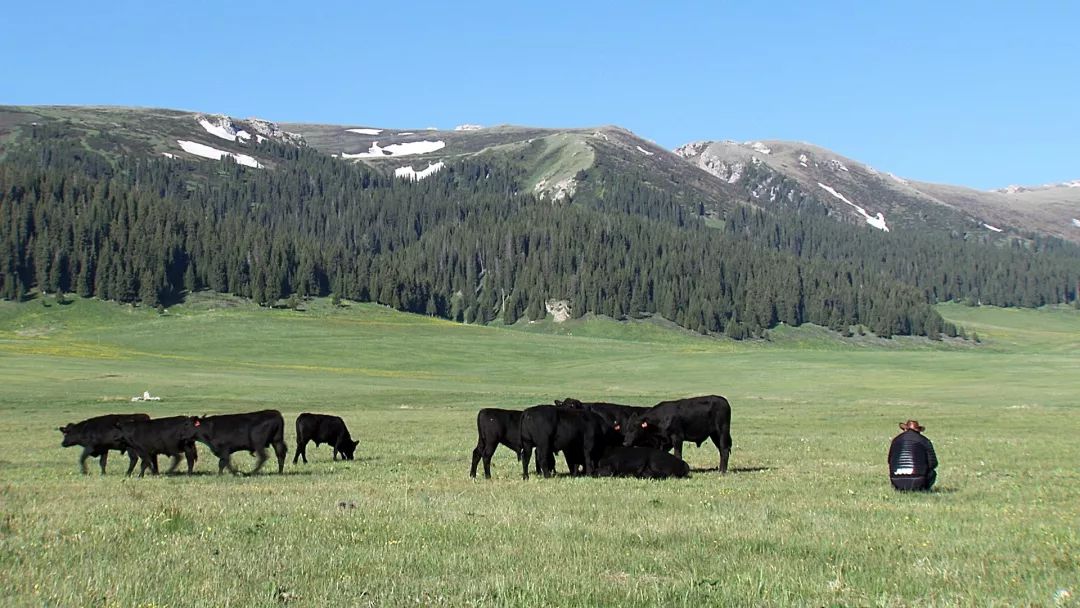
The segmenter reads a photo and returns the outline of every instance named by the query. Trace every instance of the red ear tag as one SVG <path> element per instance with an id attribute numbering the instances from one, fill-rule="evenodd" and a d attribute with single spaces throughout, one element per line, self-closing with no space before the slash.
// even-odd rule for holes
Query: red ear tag
<path id="1" fill-rule="evenodd" d="M 621 429 L 621 425 L 617 424 L 614 427 L 614 428 L 616 431 L 620 431 Z"/>
<path id="2" fill-rule="evenodd" d="M 195 420 L 194 425 L 195 427 L 199 427 L 201 424 L 202 423 L 198 420 Z"/>
<path id="3" fill-rule="evenodd" d="M 642 422 L 641 424 L 641 428 L 647 428 L 648 426 L 647 422 Z"/>

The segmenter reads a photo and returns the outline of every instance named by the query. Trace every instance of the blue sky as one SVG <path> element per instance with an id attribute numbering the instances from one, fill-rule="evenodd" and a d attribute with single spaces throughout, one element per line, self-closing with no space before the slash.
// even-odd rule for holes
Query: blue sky
<path id="1" fill-rule="evenodd" d="M 779 139 L 808 141 L 905 177 L 985 188 L 1080 179 L 1080 3 L 1068 2 L 463 2 L 91 2 L 9 3 L 4 10 L 7 27 L 0 41 L 0 104 L 102 104 L 168 107 L 294 121 L 397 127 L 451 127 L 463 123 L 564 127 L 618 124 L 669 148 L 697 139 Z"/>

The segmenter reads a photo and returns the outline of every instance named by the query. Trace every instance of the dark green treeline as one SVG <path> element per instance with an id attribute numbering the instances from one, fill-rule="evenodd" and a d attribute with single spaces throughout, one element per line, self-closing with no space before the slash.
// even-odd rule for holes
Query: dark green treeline
<path id="1" fill-rule="evenodd" d="M 979 297 L 983 302 L 1032 305 L 1075 298 L 1076 273 L 1065 258 L 958 243 L 864 237 L 856 227 L 838 227 L 829 244 L 794 246 L 825 228 L 812 215 L 781 218 L 735 209 L 723 231 L 706 228 L 687 204 L 649 186 L 642 176 L 598 170 L 582 175 L 576 202 L 554 204 L 520 191 L 525 169 L 511 158 L 488 156 L 455 163 L 419 183 L 396 180 L 311 150 L 266 142 L 259 147 L 260 158 L 272 157 L 271 169 L 248 169 L 232 163 L 98 155 L 66 136 L 63 128 L 41 126 L 27 143 L 7 153 L 0 167 L 0 297 L 18 300 L 34 288 L 154 306 L 178 300 L 186 291 L 206 289 L 237 294 L 267 305 L 289 296 L 335 295 L 361 301 L 376 301 L 402 310 L 479 323 L 543 318 L 546 299 L 569 299 L 574 315 L 592 312 L 621 318 L 654 312 L 690 329 L 747 338 L 781 322 L 796 325 L 808 321 L 843 331 L 860 324 L 879 334 L 954 335 L 956 331 L 929 306 L 936 299 Z M 999 253 L 988 267 L 966 260 Z M 933 272 L 904 271 L 908 264 Z"/>

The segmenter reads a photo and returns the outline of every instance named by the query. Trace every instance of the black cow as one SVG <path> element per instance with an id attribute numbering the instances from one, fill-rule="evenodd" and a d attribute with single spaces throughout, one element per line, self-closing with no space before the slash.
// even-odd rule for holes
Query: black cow
<path id="1" fill-rule="evenodd" d="M 619 436 L 618 444 L 622 444 L 632 421 L 651 408 L 603 402 L 585 402 L 572 398 L 567 398 L 563 401 L 555 400 L 556 406 L 580 409 L 594 412 L 603 418 L 607 426 L 615 431 Z M 635 445 L 641 447 L 650 447 L 667 451 L 671 449 L 672 445 L 659 436 L 652 434 L 639 435 L 636 440 Z"/>
<path id="2" fill-rule="evenodd" d="M 641 478 L 662 479 L 670 477 L 684 478 L 689 476 L 690 468 L 688 464 L 681 459 L 661 450 L 645 447 L 616 447 L 608 450 L 598 462 L 596 472 L 596 476 L 631 476 Z"/>
<path id="3" fill-rule="evenodd" d="M 726 473 L 732 441 L 730 434 L 730 404 L 723 396 L 706 396 L 661 402 L 634 419 L 624 439 L 624 445 L 628 447 L 641 440 L 641 436 L 654 435 L 674 445 L 675 457 L 682 458 L 682 443 L 689 440 L 700 446 L 707 439 L 711 439 L 720 452 L 720 473 Z"/>
<path id="4" fill-rule="evenodd" d="M 521 416 L 521 455 L 524 479 L 528 479 L 528 465 L 534 447 L 544 476 L 549 478 L 554 472 L 554 452 L 563 451 L 572 475 L 577 473 L 577 464 L 583 465 L 585 474 L 592 474 L 597 459 L 611 440 L 603 419 L 593 412 L 549 405 L 540 405 L 526 409 Z"/>
<path id="5" fill-rule="evenodd" d="M 130 475 L 134 468 L 138 458 L 136 454 L 130 451 L 116 427 L 117 422 L 129 420 L 149 420 L 149 415 L 142 413 L 134 414 L 111 414 L 90 418 L 77 423 L 70 423 L 57 429 L 63 434 L 62 447 L 69 447 L 77 445 L 84 446 L 79 462 L 82 474 L 87 474 L 86 460 L 90 457 L 100 457 L 99 463 L 101 474 L 105 474 L 109 449 L 127 453 L 130 462 L 127 474 Z"/>
<path id="6" fill-rule="evenodd" d="M 296 430 L 296 451 L 294 455 L 294 465 L 300 457 L 306 465 L 307 461 L 306 454 L 306 446 L 309 441 L 313 441 L 317 447 L 324 443 L 333 446 L 333 460 L 337 460 L 339 452 L 343 460 L 353 460 L 355 456 L 355 450 L 360 441 L 352 439 L 349 431 L 342 418 L 330 415 L 303 413 L 297 417 L 295 424 Z"/>
<path id="7" fill-rule="evenodd" d="M 219 459 L 219 475 L 227 468 L 234 474 L 239 473 L 230 460 L 231 453 L 247 450 L 257 457 L 256 465 L 251 474 L 257 473 L 261 468 L 267 459 L 266 447 L 273 446 L 279 467 L 279 474 L 282 473 L 287 452 L 287 447 L 284 441 L 284 419 L 278 410 L 264 410 L 256 412 L 198 417 L 190 417 L 196 440 L 206 444 Z"/>
<path id="8" fill-rule="evenodd" d="M 506 446 L 514 452 L 518 460 L 521 460 L 520 445 L 520 423 L 522 411 L 493 408 L 482 408 L 477 415 L 477 429 L 478 435 L 477 444 L 473 451 L 470 476 L 475 478 L 479 462 L 483 458 L 485 478 L 491 479 L 490 468 L 491 459 L 499 444 Z M 539 459 L 537 462 L 537 473 L 540 474 L 542 470 Z M 554 469 L 554 454 L 550 461 L 550 467 Z"/>
<path id="9" fill-rule="evenodd" d="M 167 473 L 173 473 L 178 468 L 181 453 L 186 457 L 189 475 L 193 474 L 193 468 L 197 458 L 197 451 L 195 445 L 195 429 L 190 422 L 190 418 L 185 416 L 171 417 L 147 420 L 130 420 L 117 422 L 116 425 L 128 447 L 129 452 L 133 451 L 141 460 L 139 478 L 143 476 L 148 467 L 155 476 L 159 473 L 157 461 L 157 456 L 163 454 L 171 457 L 171 463 Z"/>

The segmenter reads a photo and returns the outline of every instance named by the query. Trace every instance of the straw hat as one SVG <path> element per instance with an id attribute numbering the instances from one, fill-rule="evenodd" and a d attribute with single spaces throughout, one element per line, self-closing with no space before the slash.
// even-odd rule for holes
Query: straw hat
<path id="1" fill-rule="evenodd" d="M 899 428 L 904 431 L 909 430 L 913 430 L 917 432 L 921 433 L 925 428 L 918 423 L 918 421 L 909 419 L 905 422 L 899 423 Z"/>

